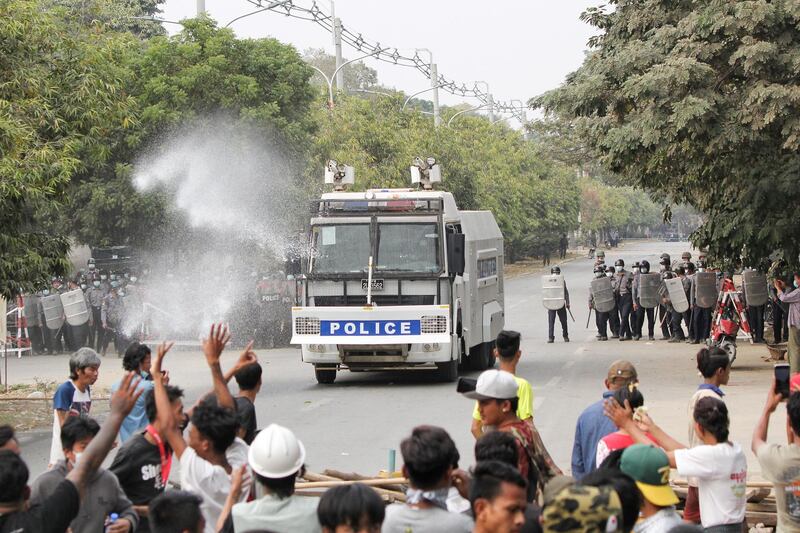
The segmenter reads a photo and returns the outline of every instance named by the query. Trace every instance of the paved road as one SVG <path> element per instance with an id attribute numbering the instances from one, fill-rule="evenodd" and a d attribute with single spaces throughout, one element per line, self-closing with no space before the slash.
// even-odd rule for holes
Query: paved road
<path id="1" fill-rule="evenodd" d="M 456 441 L 465 465 L 471 464 L 473 439 L 469 431 L 472 403 L 455 393 L 455 385 L 438 383 L 423 373 L 340 373 L 334 386 L 317 385 L 310 365 L 301 363 L 298 349 L 262 350 L 258 354 L 265 368 L 265 383 L 256 405 L 260 428 L 273 421 L 293 428 L 307 447 L 307 466 L 314 471 L 331 468 L 372 474 L 387 467 L 388 450 L 399 448 L 399 442 L 418 423 L 444 426 Z M 695 346 L 662 342 L 595 342 L 594 320 L 586 330 L 588 286 L 592 276 L 591 260 L 583 258 L 565 264 L 562 268 L 571 295 L 576 323 L 569 322 L 571 343 L 562 343 L 558 334 L 556 344 L 547 344 L 546 311 L 541 304 L 539 275 L 522 276 L 506 281 L 506 327 L 523 332 L 522 358 L 518 371 L 533 384 L 535 421 L 557 463 L 565 469 L 569 468 L 574 425 L 579 412 L 601 396 L 606 369 L 613 360 L 624 357 L 637 364 L 646 401 L 657 420 L 677 437 L 684 440 L 688 428 L 685 406 L 699 379 L 694 364 Z M 733 437 L 747 444 L 756 414 L 760 409 L 763 385 L 768 378 L 768 368 L 761 364 L 738 364 L 729 390 L 741 387 L 729 405 L 748 414 L 734 420 Z M 189 400 L 194 400 L 205 390 L 209 380 L 202 356 L 195 351 L 169 353 L 168 361 L 174 383 L 184 386 Z M 607 253 L 608 262 L 622 257 L 628 265 L 645 258 L 655 265 L 662 250 L 678 258 L 688 243 L 633 242 Z M 49 445 L 49 433 L 30 437 L 24 453 L 34 473 L 41 470 Z M 101 368 L 101 379 L 109 384 L 121 374 L 116 360 L 110 358 L 108 367 Z M 223 361 L 232 361 L 236 355 L 230 352 Z M 756 355 L 741 358 L 757 362 Z M 19 373 L 34 363 L 20 366 Z M 773 427 L 773 435 L 782 433 Z"/>

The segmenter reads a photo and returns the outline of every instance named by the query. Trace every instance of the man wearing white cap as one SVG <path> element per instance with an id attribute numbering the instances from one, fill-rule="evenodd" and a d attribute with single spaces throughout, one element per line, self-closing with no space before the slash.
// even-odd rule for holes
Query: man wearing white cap
<path id="1" fill-rule="evenodd" d="M 272 423 L 257 435 L 249 449 L 249 465 L 264 493 L 263 497 L 250 502 L 234 504 L 230 515 L 222 528 L 221 533 L 256 531 L 270 531 L 276 533 L 319 533 L 321 529 L 317 516 L 318 498 L 295 496 L 294 491 L 296 478 L 304 471 L 305 451 L 304 446 L 289 429 Z"/>

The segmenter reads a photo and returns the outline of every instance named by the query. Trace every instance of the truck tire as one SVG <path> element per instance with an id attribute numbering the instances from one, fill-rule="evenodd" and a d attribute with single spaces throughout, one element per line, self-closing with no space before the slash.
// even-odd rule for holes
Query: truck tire
<path id="1" fill-rule="evenodd" d="M 316 379 L 319 384 L 331 384 L 335 382 L 337 371 L 335 366 L 330 366 L 314 364 L 314 368 L 315 374 Z"/>
<path id="2" fill-rule="evenodd" d="M 440 381 L 445 382 L 455 382 L 458 378 L 458 361 L 453 360 L 446 362 L 436 363 L 437 370 L 436 368 L 437 375 Z"/>

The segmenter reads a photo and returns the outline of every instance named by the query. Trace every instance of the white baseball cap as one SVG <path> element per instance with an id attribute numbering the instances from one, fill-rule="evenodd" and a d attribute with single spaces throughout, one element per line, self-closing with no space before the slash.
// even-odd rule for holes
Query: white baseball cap
<path id="1" fill-rule="evenodd" d="M 517 397 L 518 393 L 518 385 L 513 375 L 509 372 L 495 369 L 491 369 L 483 372 L 479 377 L 474 391 L 462 393 L 465 397 L 476 400 L 495 399 L 512 399 Z"/>

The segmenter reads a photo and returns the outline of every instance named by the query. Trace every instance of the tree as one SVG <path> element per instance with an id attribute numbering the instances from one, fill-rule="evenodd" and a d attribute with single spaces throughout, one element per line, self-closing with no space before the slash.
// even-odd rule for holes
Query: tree
<path id="1" fill-rule="evenodd" d="M 69 222 L 80 241 L 93 244 L 131 244 L 139 248 L 150 248 L 169 235 L 186 231 L 181 218 L 171 213 L 167 196 L 158 192 L 139 193 L 131 184 L 131 167 L 143 153 L 160 150 L 170 136 L 182 128 L 214 128 L 216 122 L 223 120 L 259 130 L 265 144 L 285 152 L 287 159 L 301 162 L 315 126 L 310 113 L 310 105 L 317 93 L 308 83 L 312 70 L 305 65 L 294 48 L 273 39 L 237 39 L 231 30 L 218 28 L 213 20 L 203 17 L 184 20 L 184 31 L 172 37 L 155 37 L 143 43 L 141 51 L 121 61 L 129 75 L 127 89 L 135 98 L 139 127 L 109 138 L 109 144 L 114 146 L 113 156 L 109 161 L 82 174 L 71 191 L 72 205 Z"/>
<path id="2" fill-rule="evenodd" d="M 615 10 L 589 9 L 582 17 L 603 32 L 589 42 L 593 48 L 578 71 L 569 75 L 563 85 L 535 100 L 534 104 L 573 122 L 608 171 L 618 174 L 624 182 L 645 189 L 658 198 L 694 206 L 705 215 L 705 223 L 692 235 L 693 242 L 721 258 L 753 264 L 777 251 L 792 262 L 797 262 L 800 240 L 791 213 L 800 200 L 797 178 L 800 167 L 800 119 L 796 112 L 800 98 L 800 3 L 781 0 L 718 1 L 708 2 L 644 0 L 612 0 Z"/>
<path id="3" fill-rule="evenodd" d="M 66 232 L 47 231 L 47 217 L 61 208 L 65 188 L 73 176 L 92 166 L 100 165 L 110 156 L 103 137 L 110 130 L 129 127 L 134 123 L 131 114 L 132 100 L 120 87 L 118 69 L 112 59 L 125 43 L 102 34 L 77 31 L 64 27 L 61 12 L 46 10 L 41 2 L 34 0 L 14 0 L 0 3 L 0 107 L 0 257 L 0 293 L 8 299 L 22 291 L 34 291 L 54 274 L 62 273 L 67 269 L 66 254 L 69 247 Z"/>
<path id="4" fill-rule="evenodd" d="M 343 76 L 344 90 L 350 92 L 372 88 L 376 86 L 378 82 L 377 71 L 360 61 L 349 64 L 341 70 Z M 336 69 L 336 57 L 327 53 L 323 49 L 309 48 L 304 51 L 303 56 L 304 61 L 323 71 L 327 76 L 331 77 Z M 324 79 L 318 72 L 314 71 L 311 80 L 312 84 L 323 87 L 327 90 L 327 83 Z M 343 58 L 343 62 L 347 61 L 347 58 Z"/>

